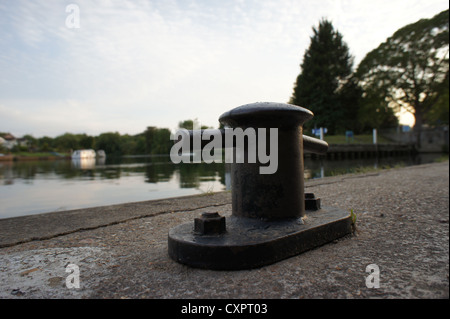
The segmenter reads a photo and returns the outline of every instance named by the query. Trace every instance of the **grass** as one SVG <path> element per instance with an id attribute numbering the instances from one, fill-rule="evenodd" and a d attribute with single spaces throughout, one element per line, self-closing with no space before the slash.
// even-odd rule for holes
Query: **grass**
<path id="1" fill-rule="evenodd" d="M 20 157 L 46 157 L 65 156 L 69 156 L 69 154 L 63 154 L 59 153 L 59 155 L 55 155 L 55 153 L 47 152 L 16 152 L 12 153 L 12 155 Z"/>
<path id="2" fill-rule="evenodd" d="M 206 187 L 208 188 L 205 190 L 206 191 L 200 190 L 201 191 L 201 195 L 204 196 L 209 196 L 214 194 L 215 193 L 214 190 L 214 184 L 210 184 Z"/>
<path id="3" fill-rule="evenodd" d="M 355 214 L 352 208 L 350 211 L 351 221 L 352 231 L 354 235 L 356 232 L 356 223 L 357 219 L 356 212 Z"/>
<path id="4" fill-rule="evenodd" d="M 447 154 L 445 154 L 443 155 L 438 158 L 434 160 L 434 162 L 439 163 L 444 162 L 449 160 L 449 155 Z"/>
<path id="5" fill-rule="evenodd" d="M 327 176 L 339 176 L 351 174 L 367 174 L 375 172 L 378 172 L 382 170 L 392 169 L 396 169 L 406 167 L 406 164 L 403 162 L 399 162 L 394 165 L 384 164 L 386 165 L 381 165 L 375 168 L 376 167 L 370 166 L 356 166 L 351 168 L 347 168 L 331 170 L 328 174 Z"/>
<path id="6" fill-rule="evenodd" d="M 347 143 L 346 135 L 332 135 L 328 136 L 326 135 L 324 136 L 324 140 L 329 144 L 373 144 L 373 138 L 372 134 L 368 134 L 364 135 L 355 135 L 353 139 L 349 138 Z M 379 144 L 388 144 L 393 142 L 383 137 L 378 135 L 377 139 Z"/>

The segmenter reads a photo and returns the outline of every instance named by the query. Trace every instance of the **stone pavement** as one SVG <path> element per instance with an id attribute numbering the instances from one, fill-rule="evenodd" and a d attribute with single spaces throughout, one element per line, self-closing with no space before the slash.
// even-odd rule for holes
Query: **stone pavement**
<path id="1" fill-rule="evenodd" d="M 93 208 L 5 219 L 0 220 L 0 298 L 24 299 L 37 298 L 248 298 L 449 298 L 449 166 L 448 162 L 377 171 L 361 175 L 345 175 L 306 182 L 306 190 L 321 198 L 323 205 L 354 211 L 357 216 L 356 233 L 302 254 L 262 268 L 238 271 L 218 271 L 194 269 L 172 261 L 167 254 L 167 235 L 170 228 L 191 221 L 205 211 L 216 211 L 225 216 L 231 215 L 231 196 L 229 192 Z M 368 265 L 376 265 L 379 270 L 379 288 L 367 288 L 366 279 L 370 273 Z M 77 269 L 79 273 L 79 287 L 68 288 L 76 284 Z"/>

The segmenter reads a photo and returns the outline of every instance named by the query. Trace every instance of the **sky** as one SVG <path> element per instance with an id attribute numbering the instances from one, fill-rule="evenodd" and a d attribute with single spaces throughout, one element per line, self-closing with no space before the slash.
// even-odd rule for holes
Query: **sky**
<path id="1" fill-rule="evenodd" d="M 179 121 L 195 119 L 202 125 L 217 127 L 220 114 L 241 105 L 256 102 L 276 102 L 287 103 L 291 96 L 304 54 L 309 45 L 312 32 L 322 18 L 328 19 L 341 34 L 355 60 L 354 67 L 371 51 L 400 28 L 423 18 L 430 18 L 449 7 L 448 0 L 201 0 L 77 0 L 0 0 L 0 132 L 9 132 L 17 137 L 30 134 L 36 137 L 48 136 L 53 137 L 66 133 L 98 135 L 107 131 L 133 135 L 143 132 L 149 126 L 163 127 L 175 130 Z M 403 117 L 403 124 L 412 124 L 408 118 Z"/>

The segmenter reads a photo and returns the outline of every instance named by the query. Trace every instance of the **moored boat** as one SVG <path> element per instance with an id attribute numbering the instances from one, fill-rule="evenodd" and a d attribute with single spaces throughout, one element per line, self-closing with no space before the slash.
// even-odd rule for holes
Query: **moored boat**
<path id="1" fill-rule="evenodd" d="M 90 149 L 83 149 L 81 150 L 75 150 L 72 154 L 72 159 L 93 158 L 97 157 L 96 156 L 96 152 L 94 150 Z"/>

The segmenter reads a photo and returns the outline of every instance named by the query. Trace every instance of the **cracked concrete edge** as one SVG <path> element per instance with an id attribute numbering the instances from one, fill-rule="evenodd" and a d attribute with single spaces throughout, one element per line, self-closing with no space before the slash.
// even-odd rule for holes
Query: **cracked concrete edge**
<path id="1" fill-rule="evenodd" d="M 135 219 L 159 215 L 174 212 L 187 211 L 224 205 L 231 201 L 231 192 L 221 192 L 213 194 L 188 196 L 158 200 L 146 201 L 73 210 L 32 215 L 0 219 L 0 248 L 13 246 L 19 244 L 37 240 L 43 240 L 72 233 L 79 231 L 99 228 L 121 223 Z"/>

